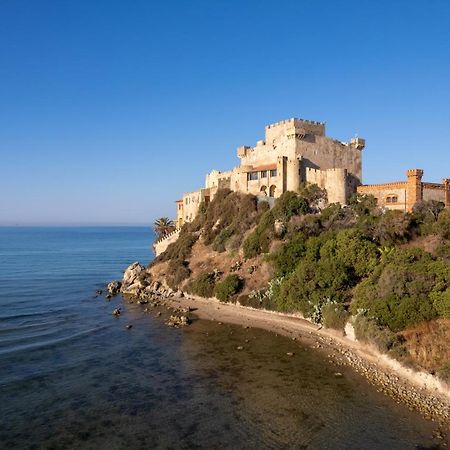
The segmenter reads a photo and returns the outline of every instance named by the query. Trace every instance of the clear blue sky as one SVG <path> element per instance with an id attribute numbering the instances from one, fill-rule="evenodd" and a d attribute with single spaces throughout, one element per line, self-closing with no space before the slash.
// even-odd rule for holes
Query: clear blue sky
<path id="1" fill-rule="evenodd" d="M 327 122 L 327 135 L 344 141 L 357 134 L 368 141 L 364 152 L 363 181 L 367 183 L 403 179 L 406 168 L 424 168 L 426 180 L 437 181 L 450 175 L 450 1 L 391 0 L 201 1 L 0 0 L 0 224 L 150 224 L 156 216 L 174 215 L 174 202 L 182 192 L 200 188 L 209 169 L 225 170 L 237 164 L 236 149 L 240 144 L 252 145 L 264 136 L 264 125 L 294 116 Z"/>

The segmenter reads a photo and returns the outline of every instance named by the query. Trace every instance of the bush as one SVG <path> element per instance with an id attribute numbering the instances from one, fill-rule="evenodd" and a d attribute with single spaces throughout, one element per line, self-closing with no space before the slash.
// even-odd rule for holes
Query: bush
<path id="1" fill-rule="evenodd" d="M 354 299 L 350 308 L 355 313 L 359 308 L 368 309 L 370 317 L 374 318 L 382 325 L 387 326 L 393 331 L 399 331 L 411 325 L 435 318 L 439 315 L 446 314 L 448 302 L 446 290 L 450 287 L 450 265 L 443 260 L 434 260 L 430 254 L 418 249 L 406 249 L 394 248 L 394 250 L 386 254 L 371 275 L 354 289 Z"/>
<path id="2" fill-rule="evenodd" d="M 244 258 L 252 258 L 262 253 L 268 253 L 271 243 L 275 238 L 274 227 L 275 221 L 281 221 L 285 228 L 289 221 L 293 216 L 301 214 L 306 214 L 310 212 L 309 204 L 305 199 L 293 192 L 287 191 L 280 196 L 276 201 L 274 207 L 263 214 L 256 228 L 247 238 L 244 242 L 243 248 Z"/>
<path id="3" fill-rule="evenodd" d="M 217 298 L 221 301 L 225 302 L 238 293 L 243 287 L 243 280 L 239 276 L 235 274 L 231 274 L 226 277 L 222 282 L 217 283 L 215 290 L 215 294 Z"/>
<path id="4" fill-rule="evenodd" d="M 381 352 L 385 353 L 392 350 L 396 347 L 401 345 L 401 340 L 397 335 L 387 328 L 378 325 L 375 320 L 372 320 L 361 314 L 358 314 L 354 319 L 353 324 L 356 338 L 360 341 L 362 341 L 374 344 Z"/>
<path id="5" fill-rule="evenodd" d="M 190 276 L 191 272 L 188 266 L 188 262 L 176 259 L 169 262 L 168 269 L 167 282 L 170 288 L 174 290 L 177 290 L 182 282 Z"/>
<path id="6" fill-rule="evenodd" d="M 192 248 L 195 243 L 198 239 L 198 235 L 190 232 L 187 227 L 182 229 L 179 236 L 177 240 L 168 246 L 165 252 L 158 256 L 154 261 L 154 263 L 162 261 L 176 260 L 183 261 L 189 258 L 191 253 Z"/>
<path id="7" fill-rule="evenodd" d="M 312 209 L 318 210 L 322 205 L 326 203 L 327 199 L 327 193 L 326 189 L 320 188 L 317 184 L 309 183 L 301 183 L 299 190 L 300 197 L 304 198 Z"/>
<path id="8" fill-rule="evenodd" d="M 268 259 L 273 265 L 278 276 L 285 276 L 293 272 L 300 259 L 304 256 L 306 249 L 306 239 L 304 235 L 299 233 L 295 235 L 292 239 L 283 244 L 283 246 L 277 251 L 269 255 Z"/>
<path id="9" fill-rule="evenodd" d="M 193 280 L 189 283 L 187 287 L 187 291 L 192 294 L 207 298 L 214 297 L 215 281 L 215 272 L 205 272 L 200 274 Z"/>
<path id="10" fill-rule="evenodd" d="M 410 236 L 411 232 L 411 216 L 400 211 L 390 210 L 382 215 L 375 226 L 373 233 L 374 238 L 382 245 L 386 245 L 406 242 Z"/>
<path id="11" fill-rule="evenodd" d="M 322 317 L 322 321 L 323 325 L 327 328 L 331 328 L 339 330 L 343 330 L 349 318 L 349 314 L 346 310 L 342 304 L 328 303 L 322 307 L 321 311 Z"/>
<path id="12" fill-rule="evenodd" d="M 253 258 L 262 253 L 267 253 L 269 250 L 270 244 L 274 236 L 274 224 L 275 220 L 272 211 L 268 210 L 263 215 L 256 228 L 245 240 L 243 246 L 244 258 Z"/>
<path id="13" fill-rule="evenodd" d="M 448 383 L 450 383 L 450 361 L 447 361 L 441 368 L 438 373 L 438 376 L 442 379 Z"/>
<path id="14" fill-rule="evenodd" d="M 233 235 L 234 231 L 232 227 L 228 227 L 228 228 L 223 229 L 216 237 L 213 244 L 213 250 L 219 252 L 223 252 L 226 250 L 225 245 L 232 235 Z"/>
<path id="15" fill-rule="evenodd" d="M 355 212 L 358 217 L 367 216 L 371 215 L 376 208 L 376 201 L 373 195 L 360 194 L 356 193 L 351 196 L 349 200 L 349 205 L 351 209 Z"/>
<path id="16" fill-rule="evenodd" d="M 260 300 L 260 299 L 255 296 L 243 295 L 242 295 L 237 298 L 237 302 L 239 302 L 239 304 L 243 306 L 257 308 L 257 309 L 262 308 L 262 304 Z"/>
<path id="17" fill-rule="evenodd" d="M 438 292 L 430 292 L 430 298 L 433 302 L 433 305 L 437 313 L 441 317 L 446 318 L 450 318 L 450 288 L 448 288 L 444 291 Z"/>
<path id="18" fill-rule="evenodd" d="M 204 243 L 207 245 L 214 244 L 215 251 L 224 251 L 226 242 L 232 235 L 238 237 L 240 243 L 245 232 L 254 226 L 259 220 L 266 207 L 258 205 L 257 198 L 253 195 L 230 191 L 229 189 L 219 189 L 212 201 L 208 204 L 202 220 L 203 236 Z"/>
<path id="19" fill-rule="evenodd" d="M 446 209 L 442 210 L 439 215 L 437 220 L 433 227 L 433 231 L 445 239 L 450 239 L 450 209 L 446 208 Z"/>

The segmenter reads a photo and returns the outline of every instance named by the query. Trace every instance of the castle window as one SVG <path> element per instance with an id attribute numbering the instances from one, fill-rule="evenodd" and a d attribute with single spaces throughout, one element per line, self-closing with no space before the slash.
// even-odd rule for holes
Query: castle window
<path id="1" fill-rule="evenodd" d="M 267 178 L 267 171 L 265 170 L 260 172 L 260 177 L 263 178 Z"/>
<path id="2" fill-rule="evenodd" d="M 270 171 L 270 177 L 276 177 L 277 175 L 277 170 L 275 169 L 271 170 Z"/>
<path id="3" fill-rule="evenodd" d="M 386 197 L 386 204 L 389 204 L 398 203 L 398 196 L 394 195 L 390 195 Z"/>
<path id="4" fill-rule="evenodd" d="M 258 172 L 251 172 L 247 173 L 247 180 L 250 181 L 258 180 Z"/>

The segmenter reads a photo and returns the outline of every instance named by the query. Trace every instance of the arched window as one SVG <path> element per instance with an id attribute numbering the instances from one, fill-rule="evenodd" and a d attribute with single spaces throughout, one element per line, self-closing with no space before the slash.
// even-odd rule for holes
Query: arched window
<path id="1" fill-rule="evenodd" d="M 276 190 L 276 186 L 275 185 L 271 185 L 273 186 L 270 186 L 269 192 L 269 196 L 271 197 L 275 197 Z"/>
<path id="2" fill-rule="evenodd" d="M 267 188 L 264 184 L 262 187 L 261 185 L 260 191 L 262 195 L 267 196 Z"/>

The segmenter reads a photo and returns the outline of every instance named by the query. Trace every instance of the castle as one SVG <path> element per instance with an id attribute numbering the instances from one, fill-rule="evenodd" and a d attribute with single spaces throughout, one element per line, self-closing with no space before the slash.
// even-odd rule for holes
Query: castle
<path id="1" fill-rule="evenodd" d="M 362 151 L 365 146 L 365 139 L 355 138 L 346 143 L 326 136 L 325 123 L 295 118 L 291 118 L 265 127 L 265 139 L 258 141 L 254 147 L 242 146 L 237 149 L 237 155 L 240 160 L 240 165 L 225 173 L 215 170 L 206 175 L 205 187 L 197 191 L 184 193 L 182 199 L 176 201 L 176 231 L 154 244 L 155 252 L 159 254 L 178 237 L 178 232 L 184 223 L 190 222 L 196 217 L 201 203 L 211 201 L 218 189 L 225 188 L 245 193 L 250 193 L 271 203 L 285 191 L 297 191 L 302 182 L 316 184 L 327 191 L 328 203 L 340 203 L 345 205 L 353 193 L 372 194 L 380 207 L 408 212 L 421 200 L 437 200 L 450 207 L 450 179 L 443 179 L 442 184 L 422 182 L 423 171 L 419 169 L 407 170 L 407 180 L 384 184 L 362 185 Z"/>
<path id="2" fill-rule="evenodd" d="M 237 149 L 237 155 L 240 160 L 240 165 L 227 172 L 213 171 L 206 175 L 205 187 L 197 191 L 186 193 L 177 202 L 177 213 L 176 224 L 177 228 L 194 219 L 202 202 L 209 202 L 220 187 L 268 198 L 276 198 L 288 190 L 297 191 L 301 182 L 314 183 L 327 190 L 329 204 L 337 202 L 345 204 L 349 197 L 361 183 L 362 169 L 361 154 L 365 144 L 364 139 L 356 138 L 347 143 L 325 136 L 325 123 L 293 118 L 265 126 L 265 139 L 258 141 L 254 147 L 242 146 Z"/>

